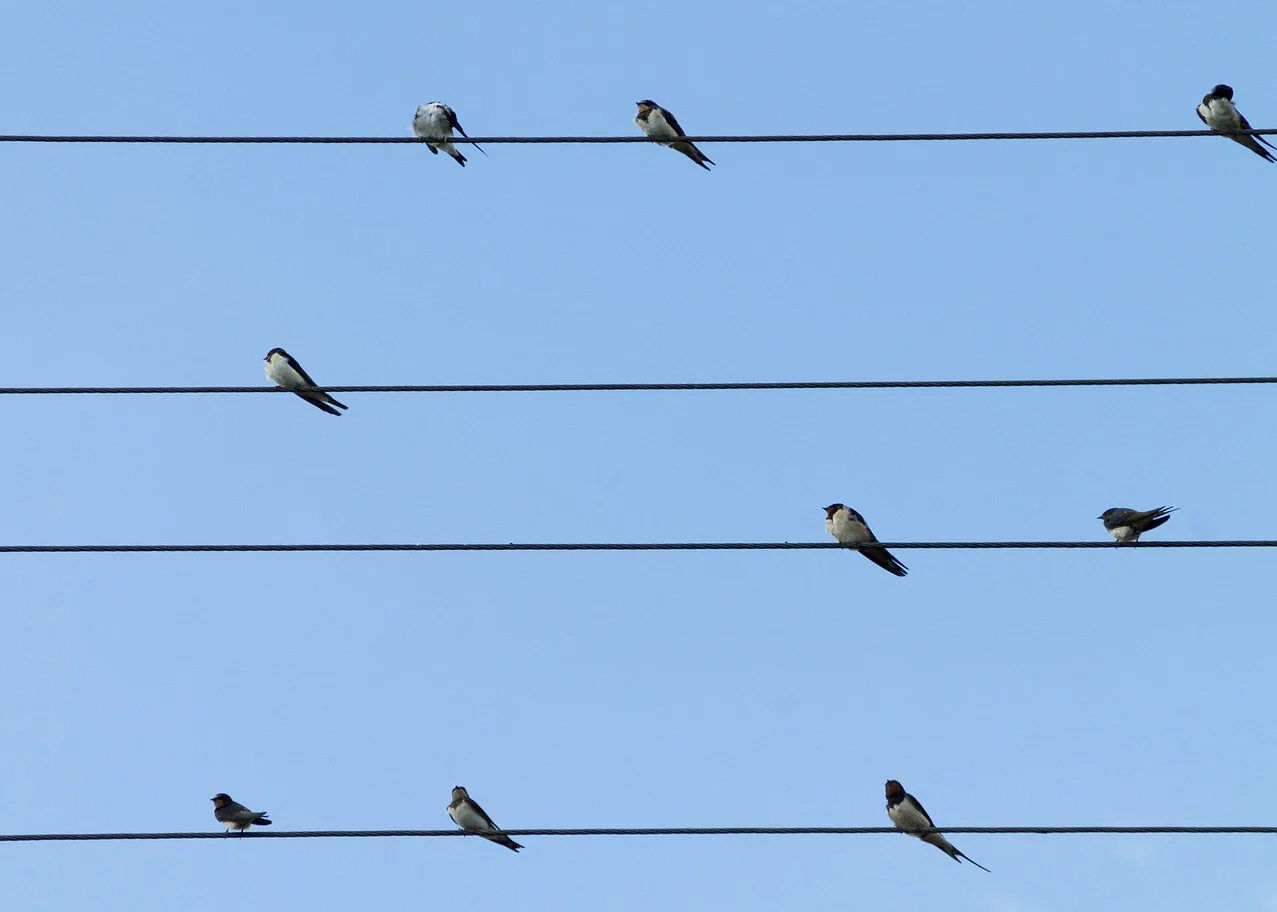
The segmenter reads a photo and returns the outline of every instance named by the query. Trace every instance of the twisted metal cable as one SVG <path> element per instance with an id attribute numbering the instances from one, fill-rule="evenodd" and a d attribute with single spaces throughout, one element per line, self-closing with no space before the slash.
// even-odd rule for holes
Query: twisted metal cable
<path id="1" fill-rule="evenodd" d="M 1242 377 L 1025 379 L 949 380 L 743 382 L 519 384 L 405 385 L 327 385 L 322 388 L 330 392 L 408 393 L 517 392 L 722 391 L 852 389 L 922 389 L 1153 386 L 1210 385 L 1261 385 L 1277 383 L 1275 376 Z M 0 395 L 199 394 L 281 393 L 293 391 L 271 386 L 157 386 L 153 387 L 16 387 L 0 388 Z"/>
<path id="2" fill-rule="evenodd" d="M 873 134 L 800 134 L 685 136 L 684 141 L 700 143 L 772 143 L 1029 140 L 1159 138 L 1214 136 L 1268 135 L 1277 133 L 1277 129 L 1252 129 L 1248 131 L 1216 131 L 1205 129 L 1188 130 L 1071 131 L 1019 132 L 925 133 Z M 425 141 L 416 137 L 222 136 L 88 136 L 11 134 L 0 136 L 0 142 L 23 143 L 135 143 L 190 144 L 375 144 L 420 143 Z M 448 137 L 455 144 L 607 144 L 660 142 L 647 136 L 627 135 L 623 136 L 534 136 Z"/>
<path id="3" fill-rule="evenodd" d="M 1277 834 L 1277 826 L 1019 826 L 945 827 L 941 830 L 903 830 L 888 826 L 869 827 L 776 827 L 513 829 L 493 832 L 513 837 L 534 836 L 657 836 L 790 835 L 836 835 L 921 834 L 941 831 L 947 834 L 1031 834 L 1040 835 L 1121 834 L 1225 834 L 1268 835 Z M 256 831 L 231 835 L 219 832 L 26 834 L 0 834 L 0 842 L 102 841 L 121 840 L 250 839 L 434 837 L 477 836 L 481 834 L 454 829 L 443 830 L 303 831 Z"/>
<path id="4" fill-rule="evenodd" d="M 1201 541 L 1149 541 L 1120 545 L 1112 541 L 1010 541 L 988 542 L 883 542 L 848 545 L 836 542 L 713 542 L 651 543 L 440 543 L 418 544 L 401 543 L 299 544 L 130 544 L 64 545 L 0 545 L 0 553 L 283 552 L 383 552 L 406 551 L 429 552 L 482 551 L 668 551 L 870 549 L 878 548 L 931 550 L 1096 549 L 1138 550 L 1168 548 L 1258 548 L 1277 547 L 1277 540 L 1205 540 Z"/>

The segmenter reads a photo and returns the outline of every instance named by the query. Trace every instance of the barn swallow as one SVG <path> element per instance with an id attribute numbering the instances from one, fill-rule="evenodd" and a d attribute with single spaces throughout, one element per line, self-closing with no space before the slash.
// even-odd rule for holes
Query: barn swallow
<path id="1" fill-rule="evenodd" d="M 272 348 L 265 359 L 265 373 L 268 378 L 282 388 L 290 391 L 329 414 L 340 416 L 340 412 L 333 406 L 343 409 L 349 408 L 318 387 L 297 361 L 282 348 Z"/>
<path id="2" fill-rule="evenodd" d="M 1252 130 L 1251 126 L 1233 103 L 1233 89 L 1227 85 L 1220 84 L 1215 86 L 1203 99 L 1196 109 L 1197 116 L 1212 130 L 1225 133 L 1240 130 Z M 1277 148 L 1263 136 L 1245 135 L 1230 135 L 1229 138 L 1251 150 L 1270 162 L 1277 162 L 1277 157 L 1259 144 L 1262 143 L 1270 148 Z"/>
<path id="3" fill-rule="evenodd" d="M 1179 508 L 1162 506 L 1148 511 L 1139 511 L 1122 507 L 1109 508 L 1096 518 L 1103 520 L 1104 526 L 1119 544 L 1138 542 L 1141 534 L 1156 528 L 1168 521 L 1170 513 Z"/>
<path id="4" fill-rule="evenodd" d="M 827 531 L 841 543 L 850 545 L 869 542 L 877 542 L 878 540 L 857 511 L 840 503 L 834 503 L 824 508 L 827 514 L 825 523 Z M 881 548 L 858 549 L 861 554 L 898 577 L 907 576 L 908 568 L 885 549 Z"/>
<path id="5" fill-rule="evenodd" d="M 488 840 L 517 852 L 524 847 L 503 834 L 493 835 L 487 834 L 500 829 L 487 814 L 468 794 L 464 787 L 458 786 L 452 789 L 452 801 L 447 810 L 450 817 L 458 826 L 465 830 L 475 832 Z"/>
<path id="6" fill-rule="evenodd" d="M 655 138 L 674 138 L 687 136 L 685 132 L 671 113 L 654 102 L 646 99 L 637 102 L 638 110 L 634 123 L 648 136 Z M 708 164 L 715 164 L 691 142 L 662 142 L 658 143 L 682 153 L 704 169 L 709 171 Z"/>
<path id="7" fill-rule="evenodd" d="M 241 835 L 253 825 L 266 826 L 272 825 L 272 820 L 266 819 L 268 812 L 255 812 L 234 801 L 225 793 L 219 793 L 211 799 L 215 807 L 214 813 L 215 819 L 230 830 L 238 830 Z"/>
<path id="8" fill-rule="evenodd" d="M 902 830 L 935 829 L 934 823 L 918 800 L 906 792 L 897 780 L 888 780 L 885 785 L 888 814 L 894 825 Z M 909 833 L 938 848 L 960 863 L 964 858 L 970 863 L 990 873 L 988 869 L 975 862 L 955 847 L 940 832 Z"/>
<path id="9" fill-rule="evenodd" d="M 428 141 L 427 146 L 434 155 L 441 149 L 464 167 L 467 160 L 447 138 L 452 136 L 454 128 L 463 137 L 469 138 L 460 125 L 453 109 L 439 101 L 418 106 L 412 122 L 412 128 L 415 135 Z M 471 145 L 483 152 L 475 143 Z"/>

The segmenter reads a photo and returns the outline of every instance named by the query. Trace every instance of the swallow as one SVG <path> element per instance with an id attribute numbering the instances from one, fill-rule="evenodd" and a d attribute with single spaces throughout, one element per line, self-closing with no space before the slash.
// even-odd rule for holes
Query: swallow
<path id="1" fill-rule="evenodd" d="M 1196 109 L 1197 116 L 1211 129 L 1218 132 L 1227 133 L 1239 130 L 1252 130 L 1251 126 L 1233 103 L 1233 89 L 1227 85 L 1220 84 L 1215 86 L 1203 99 Z M 1251 150 L 1270 162 L 1277 162 L 1277 157 L 1259 144 L 1262 143 L 1270 148 L 1277 148 L 1263 136 L 1245 135 L 1230 135 L 1229 138 Z"/>
<path id="2" fill-rule="evenodd" d="M 637 102 L 638 110 L 634 122 L 648 137 L 659 138 L 668 137 L 672 139 L 687 135 L 671 113 L 654 102 L 646 99 Z M 691 142 L 661 142 L 658 143 L 682 153 L 706 170 L 710 170 L 708 164 L 716 164 L 706 156 Z"/>
<path id="3" fill-rule="evenodd" d="M 453 135 L 453 130 L 468 139 L 467 135 L 460 125 L 454 111 L 447 105 L 440 102 L 432 102 L 417 107 L 412 123 L 413 132 L 419 138 L 427 140 L 427 146 L 434 155 L 441 149 L 449 155 L 464 168 L 467 159 L 446 139 Z M 480 151 L 484 151 L 475 144 L 471 144 Z"/>
<path id="4" fill-rule="evenodd" d="M 452 801 L 447 810 L 450 817 L 458 826 L 465 830 L 475 832 L 492 842 L 506 847 L 516 852 L 524 847 L 503 834 L 487 835 L 500 829 L 480 806 L 470 798 L 465 787 L 457 786 L 452 789 Z"/>
<path id="5" fill-rule="evenodd" d="M 888 815 L 895 826 L 901 830 L 935 829 L 934 823 L 918 800 L 906 792 L 897 780 L 888 780 L 885 785 Z M 909 833 L 938 848 L 960 863 L 964 859 L 987 872 L 991 872 L 958 850 L 939 831 L 928 833 Z"/>
<path id="6" fill-rule="evenodd" d="M 1116 540 L 1118 544 L 1137 543 L 1141 535 L 1164 524 L 1169 518 L 1169 514 L 1179 508 L 1162 506 L 1148 511 L 1137 511 L 1129 508 L 1117 507 L 1107 509 L 1097 518 L 1102 520 L 1106 529 Z"/>
<path id="7" fill-rule="evenodd" d="M 241 835 L 253 825 L 266 826 L 272 825 L 272 820 L 266 819 L 268 812 L 255 812 L 234 801 L 225 793 L 219 793 L 211 799 L 214 805 L 214 818 L 230 830 L 238 830 Z"/>
<path id="8" fill-rule="evenodd" d="M 826 512 L 826 530 L 841 543 L 851 545 L 862 543 L 879 542 L 858 511 L 839 503 L 834 503 L 824 508 Z M 897 576 L 902 577 L 907 575 L 908 569 L 886 549 L 880 548 L 857 549 L 867 558 Z"/>
<path id="9" fill-rule="evenodd" d="M 290 391 L 329 414 L 340 416 L 340 412 L 332 406 L 345 410 L 347 406 L 339 402 L 326 392 L 318 387 L 297 361 L 282 348 L 272 348 L 265 358 L 265 373 L 268 378 L 282 388 Z"/>

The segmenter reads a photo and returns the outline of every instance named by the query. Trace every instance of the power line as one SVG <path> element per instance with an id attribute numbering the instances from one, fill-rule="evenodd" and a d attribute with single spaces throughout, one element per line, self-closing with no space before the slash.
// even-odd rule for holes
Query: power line
<path id="1" fill-rule="evenodd" d="M 1135 826 L 945 827 L 941 830 L 904 830 L 886 826 L 870 827 L 746 827 L 724 828 L 601 828 L 579 829 L 511 829 L 498 832 L 510 836 L 658 836 L 673 835 L 696 836 L 749 835 L 842 835 L 919 834 L 933 832 L 952 834 L 998 834 L 1070 835 L 1093 834 L 1119 835 L 1126 834 L 1181 834 L 1204 835 L 1233 834 L 1257 835 L 1277 834 L 1277 826 Z M 0 834 L 1 842 L 221 839 L 250 839 L 434 837 L 477 836 L 481 834 L 448 828 L 444 830 L 306 831 L 257 831 L 233 835 L 217 832 L 35 834 Z"/>
<path id="2" fill-rule="evenodd" d="M 854 389 L 921 389 L 1158 386 L 1205 385 L 1268 385 L 1277 383 L 1277 376 L 1248 377 L 1126 378 L 947 380 L 751 382 L 631 383 L 408 385 L 327 385 L 322 388 L 331 392 L 403 393 L 524 392 L 719 391 Z M 162 387 L 20 387 L 0 388 L 0 395 L 93 395 L 287 393 L 293 391 L 271 386 L 166 386 Z"/>
<path id="3" fill-rule="evenodd" d="M 1207 540 L 1203 541 L 1147 541 L 1125 546 L 1109 541 L 888 542 L 850 546 L 835 542 L 706 542 L 662 543 L 521 543 L 361 544 L 194 544 L 0 545 L 0 553 L 115 553 L 228 552 L 378 552 L 411 551 L 423 552 L 492 551 L 669 551 L 867 549 L 879 548 L 933 550 L 1106 549 L 1136 550 L 1166 548 L 1258 548 L 1277 547 L 1277 540 Z"/>
<path id="4" fill-rule="evenodd" d="M 1078 131 L 872 134 L 801 134 L 686 136 L 685 141 L 701 143 L 786 143 L 1009 140 L 1109 139 L 1215 136 L 1268 135 L 1277 133 L 1277 129 L 1254 129 L 1247 131 L 1196 130 Z M 0 142 L 27 143 L 130 143 L 205 144 L 406 144 L 425 142 L 416 137 L 230 136 L 119 136 L 20 135 L 0 135 Z M 449 137 L 449 141 L 458 144 L 605 144 L 658 142 L 646 136 L 533 136 Z"/>

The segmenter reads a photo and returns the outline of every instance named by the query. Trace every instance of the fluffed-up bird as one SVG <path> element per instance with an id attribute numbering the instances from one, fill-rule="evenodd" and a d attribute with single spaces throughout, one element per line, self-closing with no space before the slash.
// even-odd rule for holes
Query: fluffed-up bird
<path id="1" fill-rule="evenodd" d="M 708 164 L 716 164 L 711 160 L 692 143 L 678 139 L 687 135 L 670 112 L 649 99 L 636 102 L 638 109 L 634 122 L 648 137 L 660 140 L 667 138 L 671 141 L 660 141 L 659 144 L 673 149 L 687 156 L 694 162 L 706 170 L 710 170 Z"/>
<path id="2" fill-rule="evenodd" d="M 861 515 L 853 509 L 841 503 L 835 503 L 824 507 L 826 515 L 825 523 L 827 531 L 841 543 L 848 545 L 867 543 L 876 543 L 878 540 Z M 876 547 L 857 549 L 867 558 L 896 576 L 903 577 L 907 575 L 908 568 L 884 548 Z"/>
<path id="3" fill-rule="evenodd" d="M 1135 543 L 1139 541 L 1140 535 L 1162 525 L 1168 521 L 1170 513 L 1179 508 L 1162 506 L 1148 511 L 1138 511 L 1130 508 L 1116 507 L 1107 509 L 1097 518 L 1103 521 L 1104 527 L 1116 540 L 1118 544 Z"/>
<path id="4" fill-rule="evenodd" d="M 227 831 L 236 830 L 241 834 L 253 825 L 266 826 L 272 825 L 272 821 L 267 819 L 268 811 L 256 812 L 232 800 L 227 793 L 218 793 L 211 800 L 214 805 L 214 815 L 216 820 L 227 827 Z"/>
<path id="5" fill-rule="evenodd" d="M 470 797 L 464 787 L 457 786 L 452 789 L 452 800 L 447 809 L 450 818 L 461 828 L 479 835 L 488 840 L 517 852 L 523 847 L 508 836 L 498 833 L 499 829 L 484 810 Z"/>
<path id="6" fill-rule="evenodd" d="M 1219 84 L 1206 94 L 1196 110 L 1197 116 L 1212 130 L 1223 133 L 1228 133 L 1239 130 L 1252 130 L 1251 126 L 1246 119 L 1238 110 L 1233 102 L 1233 88 L 1227 85 Z M 1260 144 L 1273 148 L 1277 148 L 1263 136 L 1249 135 L 1229 135 L 1228 138 L 1244 146 L 1270 162 L 1277 162 L 1277 158 Z"/>

